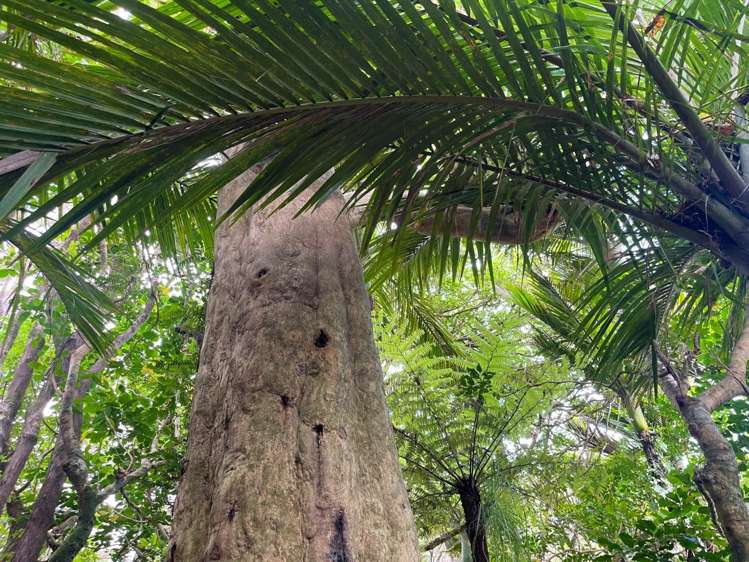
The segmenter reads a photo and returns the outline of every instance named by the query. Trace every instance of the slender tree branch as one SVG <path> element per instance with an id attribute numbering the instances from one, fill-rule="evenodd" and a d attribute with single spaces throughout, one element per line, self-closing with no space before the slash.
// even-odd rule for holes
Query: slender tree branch
<path id="1" fill-rule="evenodd" d="M 749 361 L 749 300 L 748 298 L 744 308 L 744 322 L 742 330 L 733 348 L 726 374 L 723 379 L 703 392 L 698 398 L 705 406 L 711 412 L 735 397 L 744 394 L 749 394 L 749 388 L 746 383 L 747 371 L 747 361 Z"/>
<path id="2" fill-rule="evenodd" d="M 422 547 L 422 551 L 427 552 L 432 550 L 456 536 L 465 530 L 467 524 L 463 523 L 463 524 L 439 536 L 427 543 Z"/>
<path id="3" fill-rule="evenodd" d="M 57 444 L 40 494 L 35 502 L 27 525 L 21 538 L 15 546 L 15 560 L 29 560 L 36 559 L 46 539 L 47 533 L 53 522 L 54 509 L 61 493 L 65 474 L 70 478 L 79 494 L 79 508 L 83 514 L 79 519 L 75 529 L 66 538 L 58 549 L 60 557 L 55 562 L 62 560 L 71 560 L 84 545 L 89 534 L 94 522 L 90 517 L 95 517 L 96 491 L 84 478 L 85 464 L 83 457 L 75 454 L 80 433 L 81 418 L 80 413 L 73 415 L 72 401 L 85 397 L 93 383 L 93 376 L 88 376 L 77 386 L 77 380 L 81 361 L 90 348 L 85 342 L 71 354 L 70 365 L 68 371 L 74 374 L 67 379 L 60 409 L 60 431 Z M 156 301 L 156 293 L 152 291 L 142 313 L 136 318 L 128 329 L 117 337 L 109 347 L 107 355 L 96 361 L 86 374 L 92 375 L 106 368 L 109 359 L 120 348 L 132 338 L 140 327 L 147 319 Z M 90 508 L 94 506 L 92 515 Z"/>
<path id="4" fill-rule="evenodd" d="M 0 402 L 0 456 L 4 455 L 7 448 L 11 430 L 15 419 L 33 375 L 35 365 L 45 345 L 45 339 L 44 330 L 41 324 L 35 324 L 28 335 L 28 340 L 22 356 L 14 372 L 13 377 L 9 386 Z"/>

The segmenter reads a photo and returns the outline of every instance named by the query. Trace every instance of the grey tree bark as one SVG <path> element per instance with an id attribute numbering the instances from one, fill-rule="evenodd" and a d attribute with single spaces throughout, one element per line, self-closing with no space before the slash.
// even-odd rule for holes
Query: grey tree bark
<path id="1" fill-rule="evenodd" d="M 28 335 L 28 340 L 22 356 L 15 370 L 11 381 L 4 395 L 0 401 L 0 456 L 4 455 L 7 448 L 11 430 L 15 419 L 33 375 L 35 364 L 45 345 L 45 339 L 42 326 L 36 323 L 31 329 Z"/>
<path id="2" fill-rule="evenodd" d="M 749 358 L 749 300 L 746 300 L 743 329 L 734 346 L 724 378 L 697 396 L 690 396 L 689 369 L 682 373 L 674 368 L 670 359 L 657 349 L 664 372 L 659 377 L 660 386 L 677 409 L 687 425 L 688 431 L 698 444 L 704 456 L 705 464 L 695 471 L 694 480 L 708 504 L 714 524 L 727 540 L 730 546 L 732 562 L 749 562 L 749 510 L 743 496 L 740 473 L 736 457 L 730 443 L 723 435 L 711 415 L 713 411 L 733 398 L 747 393 L 747 362 Z"/>
<path id="3" fill-rule="evenodd" d="M 63 439 L 63 430 L 58 435 L 42 486 L 33 505 L 26 525 L 18 541 L 11 544 L 6 549 L 7 558 L 11 558 L 12 562 L 26 562 L 37 559 L 47 540 L 47 533 L 53 524 L 55 510 L 58 504 L 66 478 L 65 468 L 70 455 Z M 107 367 L 110 357 L 133 337 L 148 318 L 157 298 L 152 292 L 143 310 L 126 331 L 118 335 L 110 346 L 110 355 L 101 357 L 87 370 L 85 379 L 76 385 L 73 400 L 79 400 L 86 396 L 94 381 L 93 375 L 101 371 Z M 68 377 L 77 375 L 82 359 L 90 350 L 88 343 L 82 343 L 72 353 L 67 363 Z M 77 442 L 80 438 L 83 419 L 80 411 L 76 411 L 67 422 L 68 441 Z M 76 342 L 84 340 L 76 338 Z"/>
<path id="4" fill-rule="evenodd" d="M 217 229 L 214 274 L 207 310 L 206 329 L 194 394 L 187 456 L 175 507 L 170 559 L 175 562 L 221 561 L 237 562 L 416 562 L 419 558 L 415 528 L 396 453 L 385 401 L 381 369 L 371 332 L 370 301 L 365 289 L 349 217 L 339 215 L 344 200 L 336 194 L 315 211 L 293 218 L 306 196 L 275 213 L 256 209 Z M 257 166 L 223 188 L 219 198 L 220 211 L 225 210 L 259 170 Z"/>
<path id="5" fill-rule="evenodd" d="M 15 447 L 2 471 L 0 479 L 0 510 L 5 506 L 11 496 L 19 476 L 32 453 L 37 442 L 38 434 L 43 418 L 43 413 L 45 408 L 54 395 L 56 387 L 64 380 L 63 373 L 67 373 L 70 360 L 70 352 L 83 342 L 76 336 L 71 336 L 62 344 L 59 355 L 59 362 L 55 361 L 51 368 L 46 381 L 34 400 L 27 409 L 23 426 L 16 442 Z"/>

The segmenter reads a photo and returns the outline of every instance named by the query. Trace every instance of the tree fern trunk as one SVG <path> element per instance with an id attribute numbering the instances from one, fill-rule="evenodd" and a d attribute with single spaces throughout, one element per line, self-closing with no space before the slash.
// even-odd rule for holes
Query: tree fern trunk
<path id="1" fill-rule="evenodd" d="M 465 518 L 466 526 L 466 530 L 471 548 L 473 562 L 490 562 L 486 534 L 486 530 L 482 511 L 482 507 L 480 491 L 476 482 L 473 478 L 469 478 L 462 482 L 459 491 L 460 498 Z"/>
<path id="2" fill-rule="evenodd" d="M 418 550 L 414 525 L 395 450 L 383 393 L 381 368 L 371 334 L 370 309 L 349 220 L 340 214 L 343 199 L 336 194 L 316 211 L 293 218 L 305 197 L 274 214 L 253 210 L 231 225 L 227 222 L 218 229 L 215 246 L 216 260 L 193 404 L 186 464 L 175 507 L 171 557 L 174 562 L 223 561 L 230 562 L 417 562 Z M 219 208 L 226 209 L 253 176 L 257 168 L 225 187 L 220 194 Z"/>

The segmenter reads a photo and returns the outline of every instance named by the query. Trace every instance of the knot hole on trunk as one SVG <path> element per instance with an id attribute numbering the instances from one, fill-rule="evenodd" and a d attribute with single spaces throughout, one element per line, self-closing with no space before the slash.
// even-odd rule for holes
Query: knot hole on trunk
<path id="1" fill-rule="evenodd" d="M 322 437 L 324 432 L 324 428 L 323 424 L 317 424 L 313 426 L 313 431 L 315 432 L 316 436 L 316 444 L 319 450 L 320 446 L 321 448 L 322 441 Z"/>
<path id="2" fill-rule="evenodd" d="M 256 278 L 258 279 L 262 278 L 266 275 L 268 274 L 268 268 L 261 268 L 256 274 Z"/>
<path id="3" fill-rule="evenodd" d="M 322 328 L 314 341 L 314 345 L 318 348 L 322 348 L 326 347 L 329 341 L 329 337 Z"/>

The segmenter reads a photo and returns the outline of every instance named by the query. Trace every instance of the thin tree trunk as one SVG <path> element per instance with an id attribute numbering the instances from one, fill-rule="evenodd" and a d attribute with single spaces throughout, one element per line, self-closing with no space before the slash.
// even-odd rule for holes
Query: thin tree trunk
<path id="1" fill-rule="evenodd" d="M 25 529 L 21 537 L 14 546 L 12 562 L 25 562 L 37 559 L 42 549 L 47 542 L 47 532 L 53 525 L 54 515 L 66 477 L 65 467 L 68 457 L 63 432 L 59 431 L 45 479 L 34 503 Z M 77 372 L 84 356 L 89 347 L 85 343 L 73 351 L 70 358 L 68 377 Z M 74 440 L 80 440 L 82 421 L 82 414 L 78 411 L 72 414 L 70 432 Z M 77 400 L 85 396 L 90 386 L 90 378 L 74 390 L 72 400 Z"/>
<path id="2" fill-rule="evenodd" d="M 54 516 L 66 477 L 65 466 L 68 459 L 67 451 L 62 439 L 62 430 L 57 439 L 42 487 L 32 507 L 28 522 L 21 537 L 11 550 L 12 562 L 26 562 L 37 559 L 46 542 L 48 530 L 53 526 Z M 152 292 L 143 311 L 125 332 L 116 337 L 110 348 L 110 355 L 118 350 L 131 339 L 147 319 L 155 303 L 155 296 Z M 109 356 L 99 358 L 87 372 L 87 375 L 77 387 L 74 400 L 79 400 L 86 396 L 91 387 L 94 379 L 91 375 L 102 371 L 108 364 Z M 77 371 L 84 356 L 89 350 L 88 345 L 84 343 L 71 354 L 68 372 Z M 80 411 L 74 411 L 72 418 L 72 440 L 79 440 L 83 419 Z"/>
<path id="3" fill-rule="evenodd" d="M 82 343 L 79 338 L 71 335 L 62 346 L 59 354 L 61 363 L 53 365 L 47 380 L 26 413 L 24 424 L 13 451 L 3 469 L 0 481 L 0 510 L 8 502 L 19 476 L 26 464 L 37 442 L 39 429 L 43 418 L 44 409 L 52 398 L 57 387 L 65 377 L 61 375 L 69 370 L 70 356 L 69 352 Z"/>
<path id="4" fill-rule="evenodd" d="M 53 526 L 54 516 L 66 477 L 64 470 L 65 458 L 61 439 L 59 435 L 41 488 L 33 505 L 23 533 L 16 543 L 6 547 L 6 553 L 13 562 L 28 562 L 37 560 L 42 549 L 47 544 L 47 531 Z M 77 425 L 76 432 L 80 436 L 80 425 Z M 80 424 L 79 415 L 75 421 Z"/>
<path id="5" fill-rule="evenodd" d="M 75 524 L 49 558 L 47 562 L 72 562 L 86 544 L 96 522 L 96 511 L 101 502 L 114 493 L 121 490 L 128 482 L 138 478 L 149 471 L 152 467 L 162 464 L 143 459 L 139 468 L 117 478 L 114 483 L 99 491 L 90 478 L 87 464 L 80 443 L 80 434 L 74 418 L 73 401 L 76 395 L 77 377 L 75 371 L 70 371 L 61 401 L 59 431 L 66 460 L 63 468 L 78 496 L 78 510 Z M 149 451 L 154 454 L 158 441 L 158 429 Z"/>
<path id="6" fill-rule="evenodd" d="M 228 221 L 218 229 L 215 244 L 216 264 L 207 310 L 206 329 L 194 394 L 187 457 L 175 507 L 170 559 L 175 562 L 217 561 L 240 562 L 416 562 L 419 558 L 415 529 L 399 465 L 385 402 L 381 369 L 371 331 L 370 308 L 348 216 L 339 216 L 343 198 L 335 194 L 318 209 L 294 218 L 305 196 L 278 212 L 250 211 L 233 224 Z M 256 167 L 225 187 L 220 194 L 220 209 L 224 210 L 260 169 Z"/>
<path id="7" fill-rule="evenodd" d="M 727 373 L 723 380 L 696 397 L 690 396 L 688 376 L 675 370 L 668 358 L 658 351 L 659 357 L 666 370 L 659 378 L 662 388 L 687 424 L 688 431 L 701 448 L 706 464 L 695 472 L 695 482 L 708 503 L 713 521 L 721 533 L 727 538 L 731 551 L 731 561 L 736 562 L 749 562 L 749 510 L 744 500 L 737 461 L 732 447 L 721 433 L 711 414 L 713 410 L 737 395 L 743 393 L 746 386 L 746 364 L 749 357 L 749 306 L 747 306 L 744 329 L 734 348 Z"/>
<path id="8" fill-rule="evenodd" d="M 12 294 L 11 299 L 6 303 L 2 303 L 3 312 L 0 316 L 0 318 L 8 317 L 8 321 L 0 341 L 0 370 L 2 367 L 6 357 L 15 342 L 22 323 L 18 310 L 19 295 L 27 274 L 26 265 L 26 260 L 21 259 L 16 287 Z"/>
<path id="9" fill-rule="evenodd" d="M 79 366 L 89 347 L 85 345 L 76 350 L 71 361 L 71 365 L 61 399 L 59 421 L 59 438 L 61 456 L 65 459 L 62 468 L 79 496 L 78 513 L 78 521 L 74 529 L 54 552 L 50 558 L 50 562 L 70 562 L 85 544 L 95 521 L 96 492 L 90 482 L 86 465 L 80 445 L 81 416 L 73 411 L 73 402 L 82 395 L 78 382 Z"/>
<path id="10" fill-rule="evenodd" d="M 18 336 L 22 322 L 22 320 L 17 313 L 16 309 L 14 307 L 10 312 L 10 316 L 8 320 L 7 328 L 0 342 L 0 368 L 2 366 L 8 353 L 14 344 Z"/>
<path id="11" fill-rule="evenodd" d="M 490 562 L 484 517 L 482 513 L 482 507 L 480 491 L 476 482 L 473 478 L 468 478 L 460 484 L 459 491 L 460 499 L 464 514 L 466 525 L 466 531 L 470 543 L 473 562 Z"/>
<path id="12" fill-rule="evenodd" d="M 29 332 L 27 344 L 23 354 L 14 372 L 13 377 L 0 403 L 0 456 L 4 456 L 7 448 L 13 423 L 33 375 L 35 364 L 45 345 L 45 339 L 42 325 L 35 324 Z"/>
<path id="13" fill-rule="evenodd" d="M 640 405 L 635 403 L 628 392 L 624 387 L 620 386 L 615 389 L 629 415 L 630 422 L 636 433 L 641 447 L 646 459 L 651 476 L 656 480 L 663 480 L 666 471 L 661 458 L 657 451 L 649 425 Z"/>
<path id="14" fill-rule="evenodd" d="M 461 562 L 474 562 L 472 557 L 471 546 L 470 540 L 466 531 L 460 532 L 461 552 Z"/>

